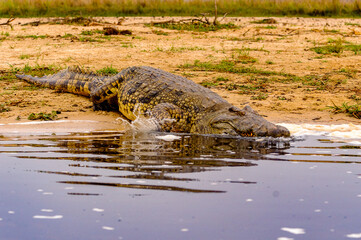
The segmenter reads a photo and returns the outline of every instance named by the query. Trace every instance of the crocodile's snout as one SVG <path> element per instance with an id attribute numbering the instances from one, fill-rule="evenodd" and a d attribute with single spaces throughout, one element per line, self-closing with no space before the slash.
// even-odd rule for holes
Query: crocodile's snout
<path id="1" fill-rule="evenodd" d="M 247 106 L 243 109 L 241 110 L 245 112 L 243 119 L 242 124 L 248 125 L 255 136 L 259 136 L 261 137 L 265 136 L 276 137 L 289 137 L 290 133 L 288 129 L 282 126 L 274 124 L 268 121 L 261 116 L 249 106 Z"/>
<path id="2" fill-rule="evenodd" d="M 272 123 L 268 123 L 257 129 L 254 129 L 254 134 L 257 136 L 263 136 L 280 137 L 289 137 L 290 135 L 290 133 L 288 129 L 282 126 L 273 124 Z"/>
<path id="3" fill-rule="evenodd" d="M 250 107 L 247 106 L 241 110 L 235 107 L 229 108 L 229 111 L 224 111 L 220 114 L 216 116 L 213 120 L 211 124 L 211 133 L 237 135 L 241 136 L 262 137 L 268 136 L 271 137 L 289 137 L 290 133 L 288 129 L 282 126 L 273 124 L 265 119 Z"/>
<path id="4" fill-rule="evenodd" d="M 276 128 L 271 130 L 270 135 L 270 136 L 277 137 L 289 137 L 290 135 L 290 131 L 286 128 L 282 126 L 278 125 L 276 125 Z"/>

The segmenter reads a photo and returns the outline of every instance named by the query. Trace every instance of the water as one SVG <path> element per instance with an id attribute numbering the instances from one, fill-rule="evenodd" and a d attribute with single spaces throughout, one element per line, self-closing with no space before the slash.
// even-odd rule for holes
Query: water
<path id="1" fill-rule="evenodd" d="M 361 239 L 361 146 L 326 134 L 304 136 L 286 140 L 239 138 L 191 135 L 170 135 L 152 132 L 143 134 L 106 131 L 87 133 L 62 133 L 38 135 L 14 133 L 0 136 L 0 239 L 187 239 L 273 239 L 277 240 L 296 239 Z"/>

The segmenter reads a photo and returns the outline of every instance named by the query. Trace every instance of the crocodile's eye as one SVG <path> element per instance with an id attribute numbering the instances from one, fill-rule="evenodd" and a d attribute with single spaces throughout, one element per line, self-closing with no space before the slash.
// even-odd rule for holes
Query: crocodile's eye
<path id="1" fill-rule="evenodd" d="M 230 113 L 231 112 L 236 113 L 240 116 L 244 116 L 245 114 L 246 113 L 242 110 L 234 106 L 233 106 L 228 109 Z"/>

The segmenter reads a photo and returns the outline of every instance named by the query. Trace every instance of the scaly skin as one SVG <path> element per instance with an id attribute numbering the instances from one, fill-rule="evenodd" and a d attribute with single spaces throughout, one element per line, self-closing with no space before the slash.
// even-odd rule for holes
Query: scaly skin
<path id="1" fill-rule="evenodd" d="M 133 122 L 139 114 L 152 117 L 156 120 L 161 131 L 174 132 L 184 132 L 204 134 L 225 134 L 245 136 L 259 136 L 286 137 L 291 135 L 286 128 L 270 123 L 254 111 L 248 106 L 242 109 L 235 107 L 213 92 L 183 77 L 150 67 L 130 67 L 113 76 L 107 77 L 91 73 L 82 72 L 78 67 L 65 69 L 56 74 L 39 78 L 26 75 L 15 75 L 19 78 L 35 84 L 67 92 L 90 97 L 96 110 L 118 110 L 126 118 Z"/>

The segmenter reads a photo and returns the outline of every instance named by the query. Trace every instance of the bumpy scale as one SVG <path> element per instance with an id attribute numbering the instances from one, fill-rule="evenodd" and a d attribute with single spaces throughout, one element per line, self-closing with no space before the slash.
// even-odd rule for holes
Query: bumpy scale
<path id="1" fill-rule="evenodd" d="M 90 97 L 95 110 L 117 110 L 126 118 L 131 121 L 135 120 L 139 114 L 154 118 L 158 124 L 161 131 L 198 133 L 203 134 L 225 134 L 245 136 L 259 136 L 286 137 L 290 135 L 289 131 L 285 128 L 271 123 L 266 120 L 248 106 L 240 109 L 232 105 L 215 93 L 183 77 L 150 67 L 141 66 L 128 68 L 113 76 L 103 76 L 83 71 L 77 67 L 72 67 L 61 71 L 56 74 L 42 77 L 34 77 L 27 75 L 15 75 L 19 78 L 35 84 L 62 91 Z"/>

